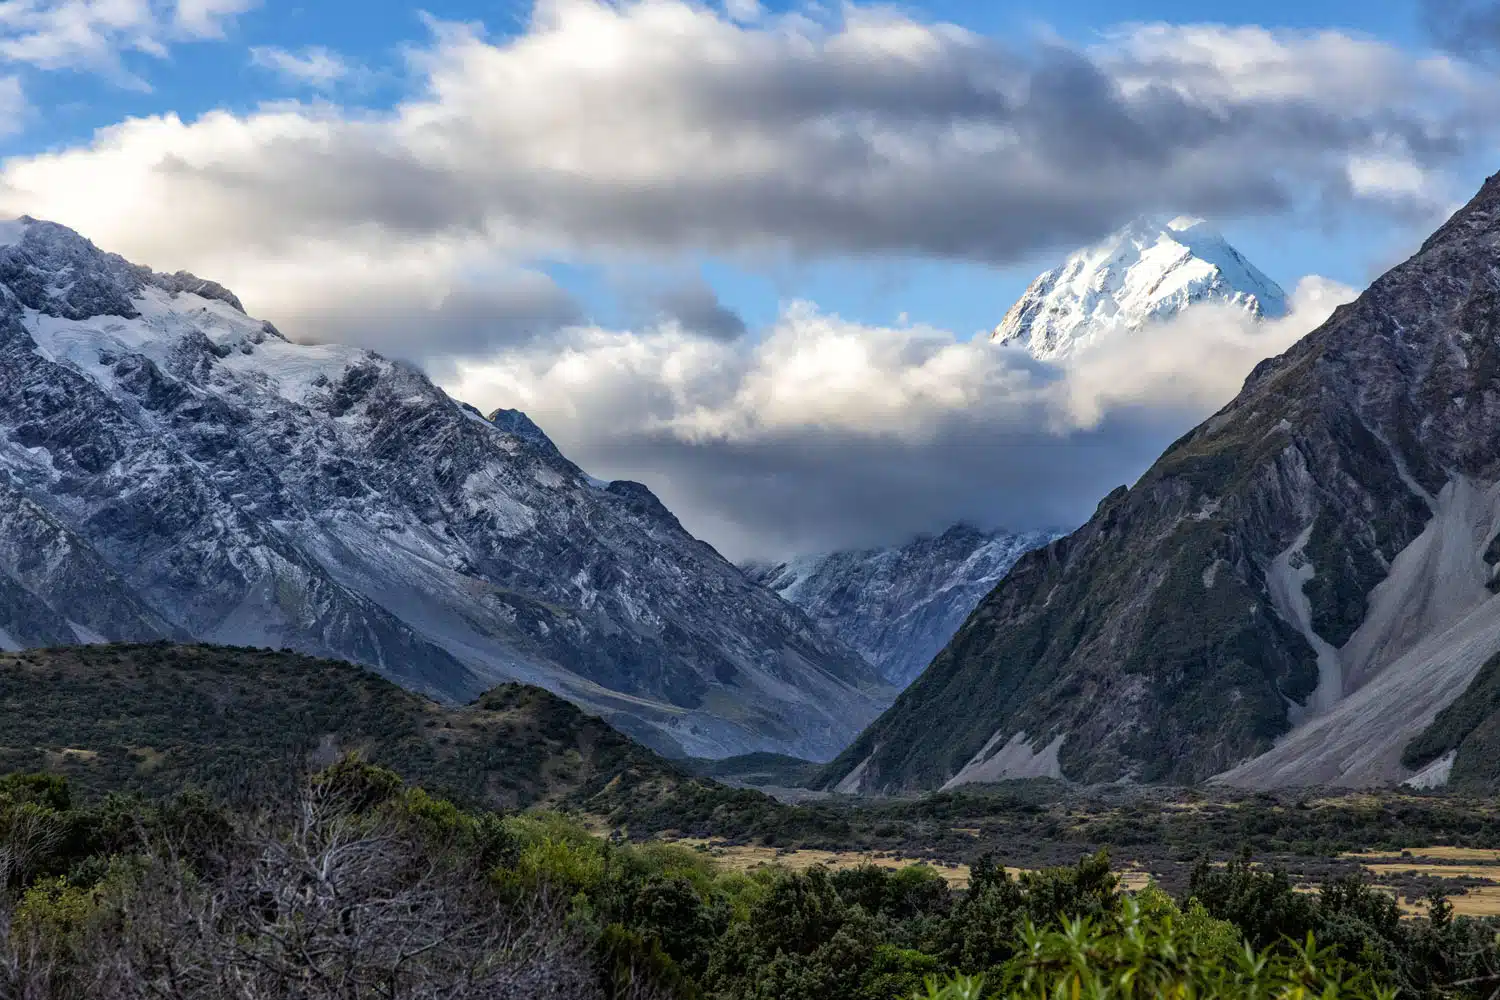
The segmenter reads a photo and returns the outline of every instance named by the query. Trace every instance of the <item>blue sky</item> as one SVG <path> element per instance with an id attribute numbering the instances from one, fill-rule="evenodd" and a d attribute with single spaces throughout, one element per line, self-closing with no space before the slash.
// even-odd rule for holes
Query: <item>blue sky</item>
<path id="1" fill-rule="evenodd" d="M 1306 332 L 1332 306 L 1326 296 L 1272 330 L 1188 326 L 1137 350 L 1057 368 L 990 349 L 979 334 L 993 327 L 1038 271 L 1143 212 L 1204 215 L 1285 289 L 1359 288 L 1407 254 L 1500 163 L 1500 92 L 1491 70 L 1500 21 L 1490 0 L 1461 0 L 1479 18 L 1442 36 L 1466 51 L 1445 52 L 1422 13 L 1449 0 L 1204 3 L 1200 0 L 763 4 L 748 0 L 433 0 L 419 8 L 389 0 L 7 0 L 0 16 L 0 210 L 55 219 L 138 262 L 219 279 L 295 339 L 344 341 L 412 360 L 476 406 L 521 406 L 591 472 L 647 481 L 692 528 L 738 556 L 881 543 L 962 520 L 1021 529 L 1076 524 L 1110 488 L 1139 474 L 1160 448 L 1231 397 L 1251 365 Z"/>

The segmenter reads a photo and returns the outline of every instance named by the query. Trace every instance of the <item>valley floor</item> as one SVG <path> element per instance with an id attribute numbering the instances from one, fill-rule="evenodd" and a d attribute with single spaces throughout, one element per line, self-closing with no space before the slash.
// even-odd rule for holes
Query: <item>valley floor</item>
<path id="1" fill-rule="evenodd" d="M 1254 794 L 1224 789 L 1117 788 L 1086 790 L 1046 781 L 1030 781 L 908 799 L 827 798 L 782 805 L 739 827 L 732 823 L 700 825 L 690 838 L 678 838 L 741 870 L 772 863 L 798 870 L 818 864 L 839 868 L 872 861 L 885 867 L 926 860 L 952 885 L 965 885 L 969 867 L 988 854 L 1016 872 L 1076 863 L 1080 857 L 1105 849 L 1128 882 L 1157 881 L 1170 891 L 1182 891 L 1200 860 L 1222 863 L 1250 852 L 1258 865 L 1284 869 L 1297 885 L 1311 888 L 1329 877 L 1353 875 L 1391 890 L 1411 913 L 1432 887 L 1450 894 L 1457 913 L 1500 916 L 1500 804 L 1493 799 L 1441 793 L 1317 791 Z"/>

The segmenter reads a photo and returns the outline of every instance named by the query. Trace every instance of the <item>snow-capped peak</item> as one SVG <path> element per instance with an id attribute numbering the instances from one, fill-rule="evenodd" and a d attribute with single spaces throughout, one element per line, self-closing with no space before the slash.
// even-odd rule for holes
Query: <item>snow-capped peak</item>
<path id="1" fill-rule="evenodd" d="M 993 342 L 1022 345 L 1038 360 L 1059 360 L 1108 335 L 1176 316 L 1189 306 L 1202 302 L 1219 302 L 1244 309 L 1258 318 L 1283 316 L 1287 307 L 1285 291 L 1247 260 L 1204 220 L 1182 215 L 1167 222 L 1151 217 L 1140 217 L 1097 244 L 1073 253 L 1061 266 L 1039 275 L 992 333 Z"/>

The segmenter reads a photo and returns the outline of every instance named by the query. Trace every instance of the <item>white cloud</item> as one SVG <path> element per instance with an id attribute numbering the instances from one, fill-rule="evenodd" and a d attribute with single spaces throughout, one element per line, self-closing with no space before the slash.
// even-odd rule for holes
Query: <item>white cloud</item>
<path id="1" fill-rule="evenodd" d="M 293 83 L 326 91 L 350 75 L 351 69 L 341 55 L 321 46 L 312 46 L 293 52 L 282 48 L 257 46 L 250 50 L 252 64 L 270 71 Z"/>
<path id="2" fill-rule="evenodd" d="M 79 70 L 102 74 L 125 86 L 149 90 L 147 83 L 123 64 L 122 57 L 130 52 L 162 58 L 173 40 L 220 38 L 227 20 L 254 7 L 259 0 L 178 0 L 175 7 L 166 6 L 167 0 L 5 0 L 0 5 L 0 60 L 41 70 Z"/>
<path id="3" fill-rule="evenodd" d="M 742 23 L 748 23 L 756 21 L 765 14 L 759 0 L 724 0 L 725 11 L 732 20 Z"/>
<path id="4" fill-rule="evenodd" d="M 793 304 L 761 342 L 715 342 L 666 327 L 640 332 L 577 328 L 559 342 L 510 351 L 486 362 L 460 362 L 446 382 L 454 394 L 484 407 L 522 407 L 572 456 L 598 475 L 642 475 L 644 471 L 689 528 L 705 532 L 735 556 L 886 542 L 965 519 L 1023 527 L 1074 524 L 1110 488 L 1139 474 L 1162 447 L 1232 398 L 1255 363 L 1284 350 L 1353 296 L 1352 289 L 1311 277 L 1298 285 L 1287 318 L 1256 324 L 1240 310 L 1199 307 L 1176 321 L 1109 339 L 1058 366 L 1033 362 L 1024 352 L 922 326 L 870 327 L 842 320 L 805 303 Z"/>
<path id="5" fill-rule="evenodd" d="M 261 0 L 177 0 L 174 21 L 178 30 L 192 37 L 205 38 L 219 38 L 223 36 L 226 24 L 235 17 L 258 7 Z"/>
<path id="6" fill-rule="evenodd" d="M 157 18 L 147 0 L 13 0 L 0 6 L 0 59 L 44 70 L 81 69 L 104 73 L 132 86 L 145 86 L 138 78 L 126 71 L 120 63 L 121 51 L 139 51 L 155 56 L 164 55 Z"/>
<path id="7" fill-rule="evenodd" d="M 524 341 L 580 320 L 580 311 L 568 295 L 544 274 L 497 260 L 481 242 L 456 240 L 433 240 L 397 247 L 377 243 L 364 247 L 356 243 L 313 241 L 293 252 L 255 260 L 227 259 L 210 273 L 229 275 L 227 284 L 257 304 L 258 314 L 270 316 L 287 331 L 317 331 L 320 339 L 359 344 L 392 355 L 440 363 L 445 357 L 487 355 L 498 346 Z"/>
<path id="8" fill-rule="evenodd" d="M 1165 87 L 1193 101 L 1220 108 L 1226 116 L 1260 115 L 1266 140 L 1279 145 L 1311 129 L 1331 129 L 1347 143 L 1343 164 L 1351 192 L 1358 197 L 1435 211 L 1453 192 L 1443 192 L 1431 166 L 1461 133 L 1489 134 L 1480 148 L 1492 146 L 1500 101 L 1492 78 L 1447 55 L 1416 55 L 1379 40 L 1331 30 L 1310 31 L 1274 30 L 1256 26 L 1154 24 L 1130 26 L 1094 51 L 1131 93 Z M 1279 105 L 1304 112 L 1264 118 L 1265 109 Z"/>
<path id="9" fill-rule="evenodd" d="M 1057 408 L 1051 424 L 1062 433 L 1095 427 L 1107 419 L 1110 412 L 1125 407 L 1157 406 L 1204 418 L 1234 397 L 1255 363 L 1281 353 L 1330 316 L 1336 307 L 1355 298 L 1356 290 L 1315 275 L 1301 280 L 1290 295 L 1286 317 L 1260 322 L 1249 322 L 1243 309 L 1202 303 L 1171 322 L 1145 328 L 1123 337 L 1107 338 L 1081 353 L 1063 368 L 1064 376 L 1055 386 Z"/>
<path id="10" fill-rule="evenodd" d="M 30 111 L 30 108 L 22 81 L 18 75 L 0 76 L 0 136 L 13 134 L 21 130 Z"/>
<path id="11" fill-rule="evenodd" d="M 888 9 L 845 5 L 835 21 L 783 14 L 740 25 L 714 9 L 678 0 L 540 0 L 526 32 L 493 43 L 468 26 L 438 25 L 433 43 L 413 56 L 421 88 L 387 115 L 284 104 L 242 116 L 215 113 L 190 124 L 167 118 L 129 122 L 52 157 L 11 161 L 0 176 L 0 202 L 58 218 L 127 253 L 171 243 L 171 257 L 186 264 L 210 245 L 261 253 L 304 240 L 381 231 L 392 243 L 483 234 L 499 252 L 572 256 L 699 253 L 828 255 L 909 254 L 1007 263 L 1043 247 L 1076 245 L 1145 210 L 1185 211 L 1216 218 L 1385 199 L 1385 187 L 1350 184 L 1351 164 L 1377 156 L 1441 178 L 1441 167 L 1492 138 L 1500 117 L 1464 68 L 1411 57 L 1392 47 L 1330 35 L 1255 34 L 1245 57 L 1232 28 L 1134 29 L 1091 55 L 1054 48 L 1018 52 L 954 26 L 924 23 Z M 99 195 L 75 201 L 76 179 L 85 175 Z M 157 232 L 164 211 L 177 216 L 170 235 Z M 1346 108 L 1324 94 L 1363 94 Z"/>
<path id="12" fill-rule="evenodd" d="M 1211 100 L 1225 107 L 1250 99 L 1296 100 L 1310 104 L 1345 109 L 1354 114 L 1368 113 L 1390 103 L 1407 104 L 1420 92 L 1446 92 L 1468 76 L 1447 57 L 1417 58 L 1385 42 L 1332 30 L 1304 31 L 1276 30 L 1258 26 L 1150 23 L 1129 26 L 1113 33 L 1095 52 L 1100 58 L 1117 65 L 1120 78 L 1132 89 L 1163 85 L 1198 100 Z"/>
<path id="13" fill-rule="evenodd" d="M 807 301 L 790 304 L 766 336 L 756 342 L 722 342 L 689 334 L 672 324 L 639 332 L 588 328 L 568 329 L 558 341 L 531 346 L 482 361 L 461 361 L 452 384 L 459 396 L 492 405 L 514 405 L 576 428 L 564 436 L 579 440 L 591 427 L 645 434 L 666 432 L 685 441 L 771 439 L 787 432 L 810 433 L 825 431 L 921 443 L 956 416 L 1014 423 L 1062 435 L 1097 428 L 1112 410 L 1135 405 L 1205 415 L 1231 399 L 1255 363 L 1284 350 L 1353 296 L 1353 290 L 1316 276 L 1298 283 L 1286 318 L 1256 323 L 1241 309 L 1200 305 L 1177 320 L 1109 338 L 1057 365 L 1035 362 L 1018 349 L 997 346 L 983 336 L 967 340 L 929 326 L 871 327 L 829 315 Z"/>
<path id="14" fill-rule="evenodd" d="M 1395 198 L 1408 197 L 1421 200 L 1431 197 L 1435 180 L 1429 173 L 1407 159 L 1397 156 L 1372 155 L 1352 157 L 1348 165 L 1349 180 L 1353 190 L 1359 195 Z"/>

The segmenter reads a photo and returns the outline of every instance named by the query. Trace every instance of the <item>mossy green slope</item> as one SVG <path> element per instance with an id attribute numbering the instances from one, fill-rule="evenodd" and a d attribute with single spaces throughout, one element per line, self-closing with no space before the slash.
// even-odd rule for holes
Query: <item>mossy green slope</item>
<path id="1" fill-rule="evenodd" d="M 1500 654 L 1488 661 L 1460 698 L 1441 712 L 1430 727 L 1407 746 L 1403 754 L 1403 765 L 1419 770 L 1451 753 L 1455 754 L 1448 782 L 1452 788 L 1469 791 L 1492 791 L 1500 787 Z"/>
<path id="2" fill-rule="evenodd" d="M 604 812 L 647 801 L 698 781 L 604 723 L 540 688 L 511 684 L 492 689 L 468 707 L 448 708 L 347 663 L 270 650 L 159 643 L 68 647 L 0 655 L 0 772 L 47 770 L 62 772 L 87 793 L 131 791 L 169 795 L 190 784 L 224 795 L 295 780 L 299 771 L 352 750 L 435 792 L 485 807 L 567 806 Z"/>

